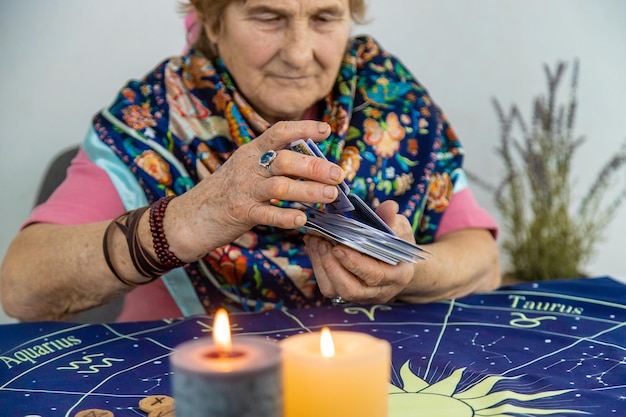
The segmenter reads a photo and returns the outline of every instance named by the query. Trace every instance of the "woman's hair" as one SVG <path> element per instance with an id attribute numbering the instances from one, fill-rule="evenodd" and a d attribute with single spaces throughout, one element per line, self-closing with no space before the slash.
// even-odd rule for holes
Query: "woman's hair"
<path id="1" fill-rule="evenodd" d="M 223 12 L 229 4 L 235 1 L 246 1 L 244 0 L 189 0 L 186 2 L 181 3 L 181 11 L 187 16 L 193 15 L 193 21 L 187 26 L 187 33 L 189 44 L 211 58 L 217 57 L 217 52 L 215 46 L 210 41 L 204 25 L 208 24 L 216 34 L 220 31 Z M 365 23 L 366 5 L 366 0 L 349 0 L 350 14 L 352 20 L 356 23 Z"/>

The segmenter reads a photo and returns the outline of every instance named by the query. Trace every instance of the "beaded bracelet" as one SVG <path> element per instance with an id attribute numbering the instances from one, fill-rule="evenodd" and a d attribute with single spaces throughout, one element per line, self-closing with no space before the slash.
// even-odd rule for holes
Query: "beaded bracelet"
<path id="1" fill-rule="evenodd" d="M 148 284 L 171 269 L 161 264 L 159 260 L 153 258 L 143 247 L 140 243 L 138 229 L 141 217 L 149 207 L 144 207 L 133 211 L 129 211 L 119 216 L 108 225 L 103 237 L 103 251 L 105 260 L 110 270 L 119 281 L 129 286 L 138 286 Z M 111 234 L 116 226 L 121 231 L 125 238 L 129 252 L 130 258 L 136 270 L 142 275 L 150 279 L 143 282 L 136 282 L 125 279 L 116 269 L 111 259 L 108 246 Z"/>
<path id="2" fill-rule="evenodd" d="M 136 270 L 143 276 L 154 279 L 171 269 L 161 263 L 150 255 L 143 247 L 139 239 L 138 227 L 142 215 L 148 208 L 144 207 L 128 214 L 126 226 L 129 233 L 125 233 L 131 259 Z"/>
<path id="3" fill-rule="evenodd" d="M 175 196 L 163 197 L 155 203 L 151 205 L 149 221 L 153 240 L 153 248 L 162 265 L 171 269 L 187 264 L 178 258 L 173 252 L 169 251 L 169 245 L 163 229 L 163 223 L 166 209 L 169 203 Z"/>

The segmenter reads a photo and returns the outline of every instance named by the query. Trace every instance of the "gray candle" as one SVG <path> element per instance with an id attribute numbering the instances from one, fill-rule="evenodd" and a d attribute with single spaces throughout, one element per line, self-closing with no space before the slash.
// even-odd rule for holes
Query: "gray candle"
<path id="1" fill-rule="evenodd" d="M 232 347 L 227 352 L 220 348 L 209 338 L 186 342 L 179 346 L 171 356 L 173 392 L 177 417 L 283 417 L 283 398 L 280 348 L 278 343 L 263 338 L 251 336 L 240 336 L 232 338 Z"/>

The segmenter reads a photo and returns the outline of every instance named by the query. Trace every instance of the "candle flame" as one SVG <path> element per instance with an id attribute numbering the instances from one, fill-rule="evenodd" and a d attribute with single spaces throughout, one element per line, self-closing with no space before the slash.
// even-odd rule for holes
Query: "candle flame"
<path id="1" fill-rule="evenodd" d="M 229 353 L 232 349 L 232 343 L 228 313 L 225 309 L 221 308 L 217 312 L 214 319 L 213 332 L 213 340 L 217 348 L 220 352 Z"/>
<path id="2" fill-rule="evenodd" d="M 330 330 L 328 327 L 323 327 L 321 331 L 320 344 L 320 348 L 322 356 L 329 358 L 335 356 L 335 349 L 334 344 Z"/>

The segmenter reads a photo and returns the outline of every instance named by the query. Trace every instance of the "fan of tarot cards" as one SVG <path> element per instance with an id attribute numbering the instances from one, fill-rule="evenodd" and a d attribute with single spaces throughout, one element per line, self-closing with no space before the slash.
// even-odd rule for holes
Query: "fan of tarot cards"
<path id="1" fill-rule="evenodd" d="M 417 245 L 406 241 L 398 237 L 391 229 L 361 198 L 351 192 L 344 180 L 338 186 L 338 196 L 336 200 L 323 206 L 307 206 L 307 221 L 304 227 L 306 233 L 323 237 L 335 243 L 345 245 L 358 251 L 389 264 L 395 265 L 402 261 L 413 263 L 425 258 L 424 254 L 430 253 Z M 299 153 L 326 159 L 313 140 L 309 139 L 301 139 L 290 143 L 290 149 Z"/>

